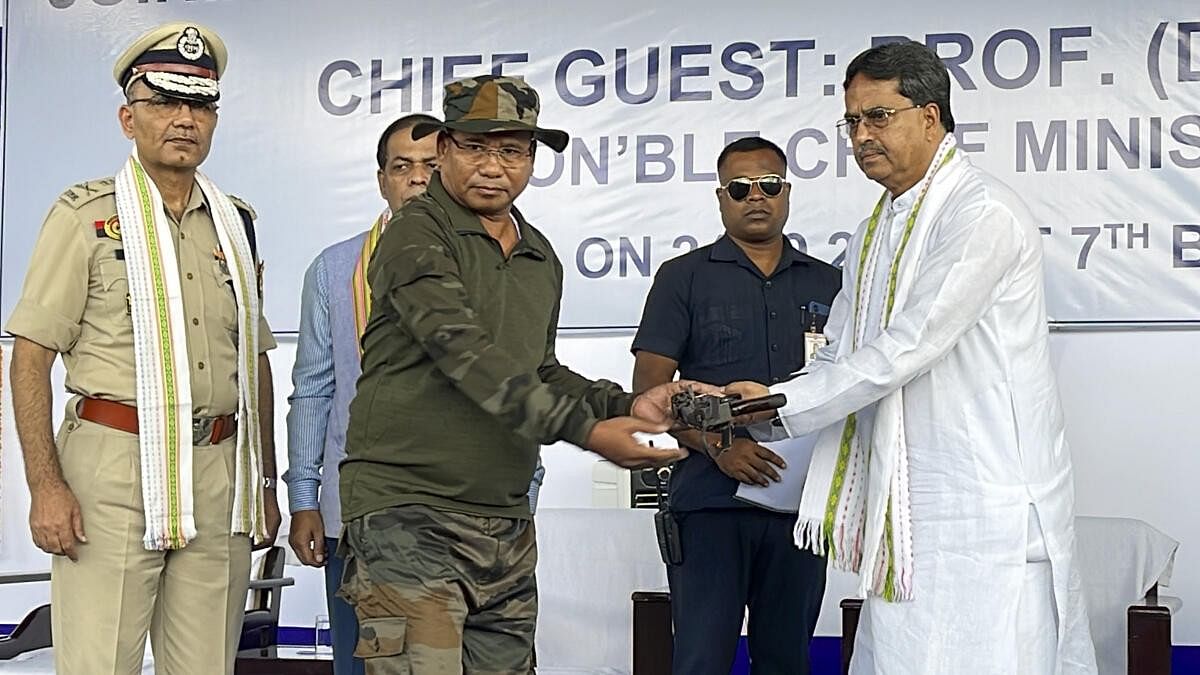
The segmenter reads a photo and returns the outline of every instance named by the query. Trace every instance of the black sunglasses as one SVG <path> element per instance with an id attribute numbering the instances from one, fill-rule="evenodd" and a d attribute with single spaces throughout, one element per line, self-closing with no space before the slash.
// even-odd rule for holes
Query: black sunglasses
<path id="1" fill-rule="evenodd" d="M 764 196 L 771 198 L 778 196 L 786 183 L 783 177 L 773 174 L 769 174 L 756 177 L 741 177 L 732 179 L 720 188 L 732 199 L 739 202 L 745 200 L 749 195 L 753 186 L 757 185 Z"/>

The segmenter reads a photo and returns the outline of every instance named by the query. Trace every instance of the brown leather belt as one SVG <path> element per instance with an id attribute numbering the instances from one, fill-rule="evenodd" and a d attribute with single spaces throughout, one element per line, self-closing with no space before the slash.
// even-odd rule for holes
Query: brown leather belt
<path id="1" fill-rule="evenodd" d="M 77 408 L 78 418 L 136 435 L 139 431 L 138 411 L 136 407 L 116 402 L 94 398 L 84 397 Z M 232 414 L 215 417 L 193 417 L 193 444 L 199 446 L 216 444 L 233 436 L 237 429 L 236 416 Z"/>

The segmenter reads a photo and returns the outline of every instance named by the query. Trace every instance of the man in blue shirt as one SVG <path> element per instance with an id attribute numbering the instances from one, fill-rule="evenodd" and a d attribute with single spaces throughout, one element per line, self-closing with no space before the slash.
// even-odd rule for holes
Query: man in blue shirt
<path id="1" fill-rule="evenodd" d="M 790 186 L 784 179 L 787 165 L 784 153 L 770 141 L 754 137 L 731 142 L 718 157 L 718 201 L 725 232 L 717 241 L 665 263 L 656 274 L 632 348 L 635 354 L 634 391 L 639 392 L 679 377 L 721 385 L 743 379 L 777 383 L 804 366 L 806 329 L 817 333 L 824 323 L 807 310 L 813 301 L 827 307 L 840 288 L 840 271 L 795 249 L 782 233 L 789 213 Z M 792 530 L 796 515 L 759 509 L 734 497 L 739 483 L 766 485 L 784 471 L 806 471 L 806 466 L 787 467 L 783 459 L 743 434 L 728 448 L 719 448 L 719 434 L 703 440 L 697 432 L 681 432 L 676 438 L 694 451 L 676 466 L 670 481 L 669 505 L 681 533 L 682 563 L 667 566 L 675 635 L 673 672 L 681 675 L 728 674 L 733 663 L 745 611 L 749 606 L 749 649 L 755 673 L 809 674 L 808 647 L 816 622 L 825 586 L 825 560 L 794 546 Z"/>

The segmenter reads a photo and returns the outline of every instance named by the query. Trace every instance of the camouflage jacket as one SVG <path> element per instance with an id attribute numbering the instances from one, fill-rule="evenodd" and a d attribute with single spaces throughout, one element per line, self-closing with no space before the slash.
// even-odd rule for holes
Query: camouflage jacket
<path id="1" fill-rule="evenodd" d="M 632 398 L 612 382 L 587 380 L 559 363 L 555 355 L 555 340 L 564 271 L 548 240 L 513 209 L 522 237 L 507 258 L 473 213 L 452 200 L 435 174 L 426 195 L 409 203 L 392 218 L 368 267 L 373 307 L 363 338 L 363 373 L 350 409 L 346 459 L 341 466 L 342 512 L 345 522 L 380 508 L 412 503 L 485 516 L 530 517 L 526 495 L 540 445 L 565 440 L 581 446 L 596 421 L 628 413 Z"/>

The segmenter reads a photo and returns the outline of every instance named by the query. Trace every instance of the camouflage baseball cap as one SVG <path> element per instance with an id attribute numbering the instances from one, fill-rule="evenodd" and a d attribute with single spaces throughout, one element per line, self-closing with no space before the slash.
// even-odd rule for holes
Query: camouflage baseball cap
<path id="1" fill-rule="evenodd" d="M 482 75 L 448 83 L 445 87 L 443 110 L 445 121 L 441 123 L 424 122 L 414 125 L 411 136 L 415 140 L 439 130 L 457 130 L 472 133 L 490 133 L 506 131 L 528 131 L 533 133 L 534 138 L 557 152 L 562 152 L 570 140 L 565 131 L 537 127 L 537 120 L 540 104 L 537 92 L 520 77 Z"/>

